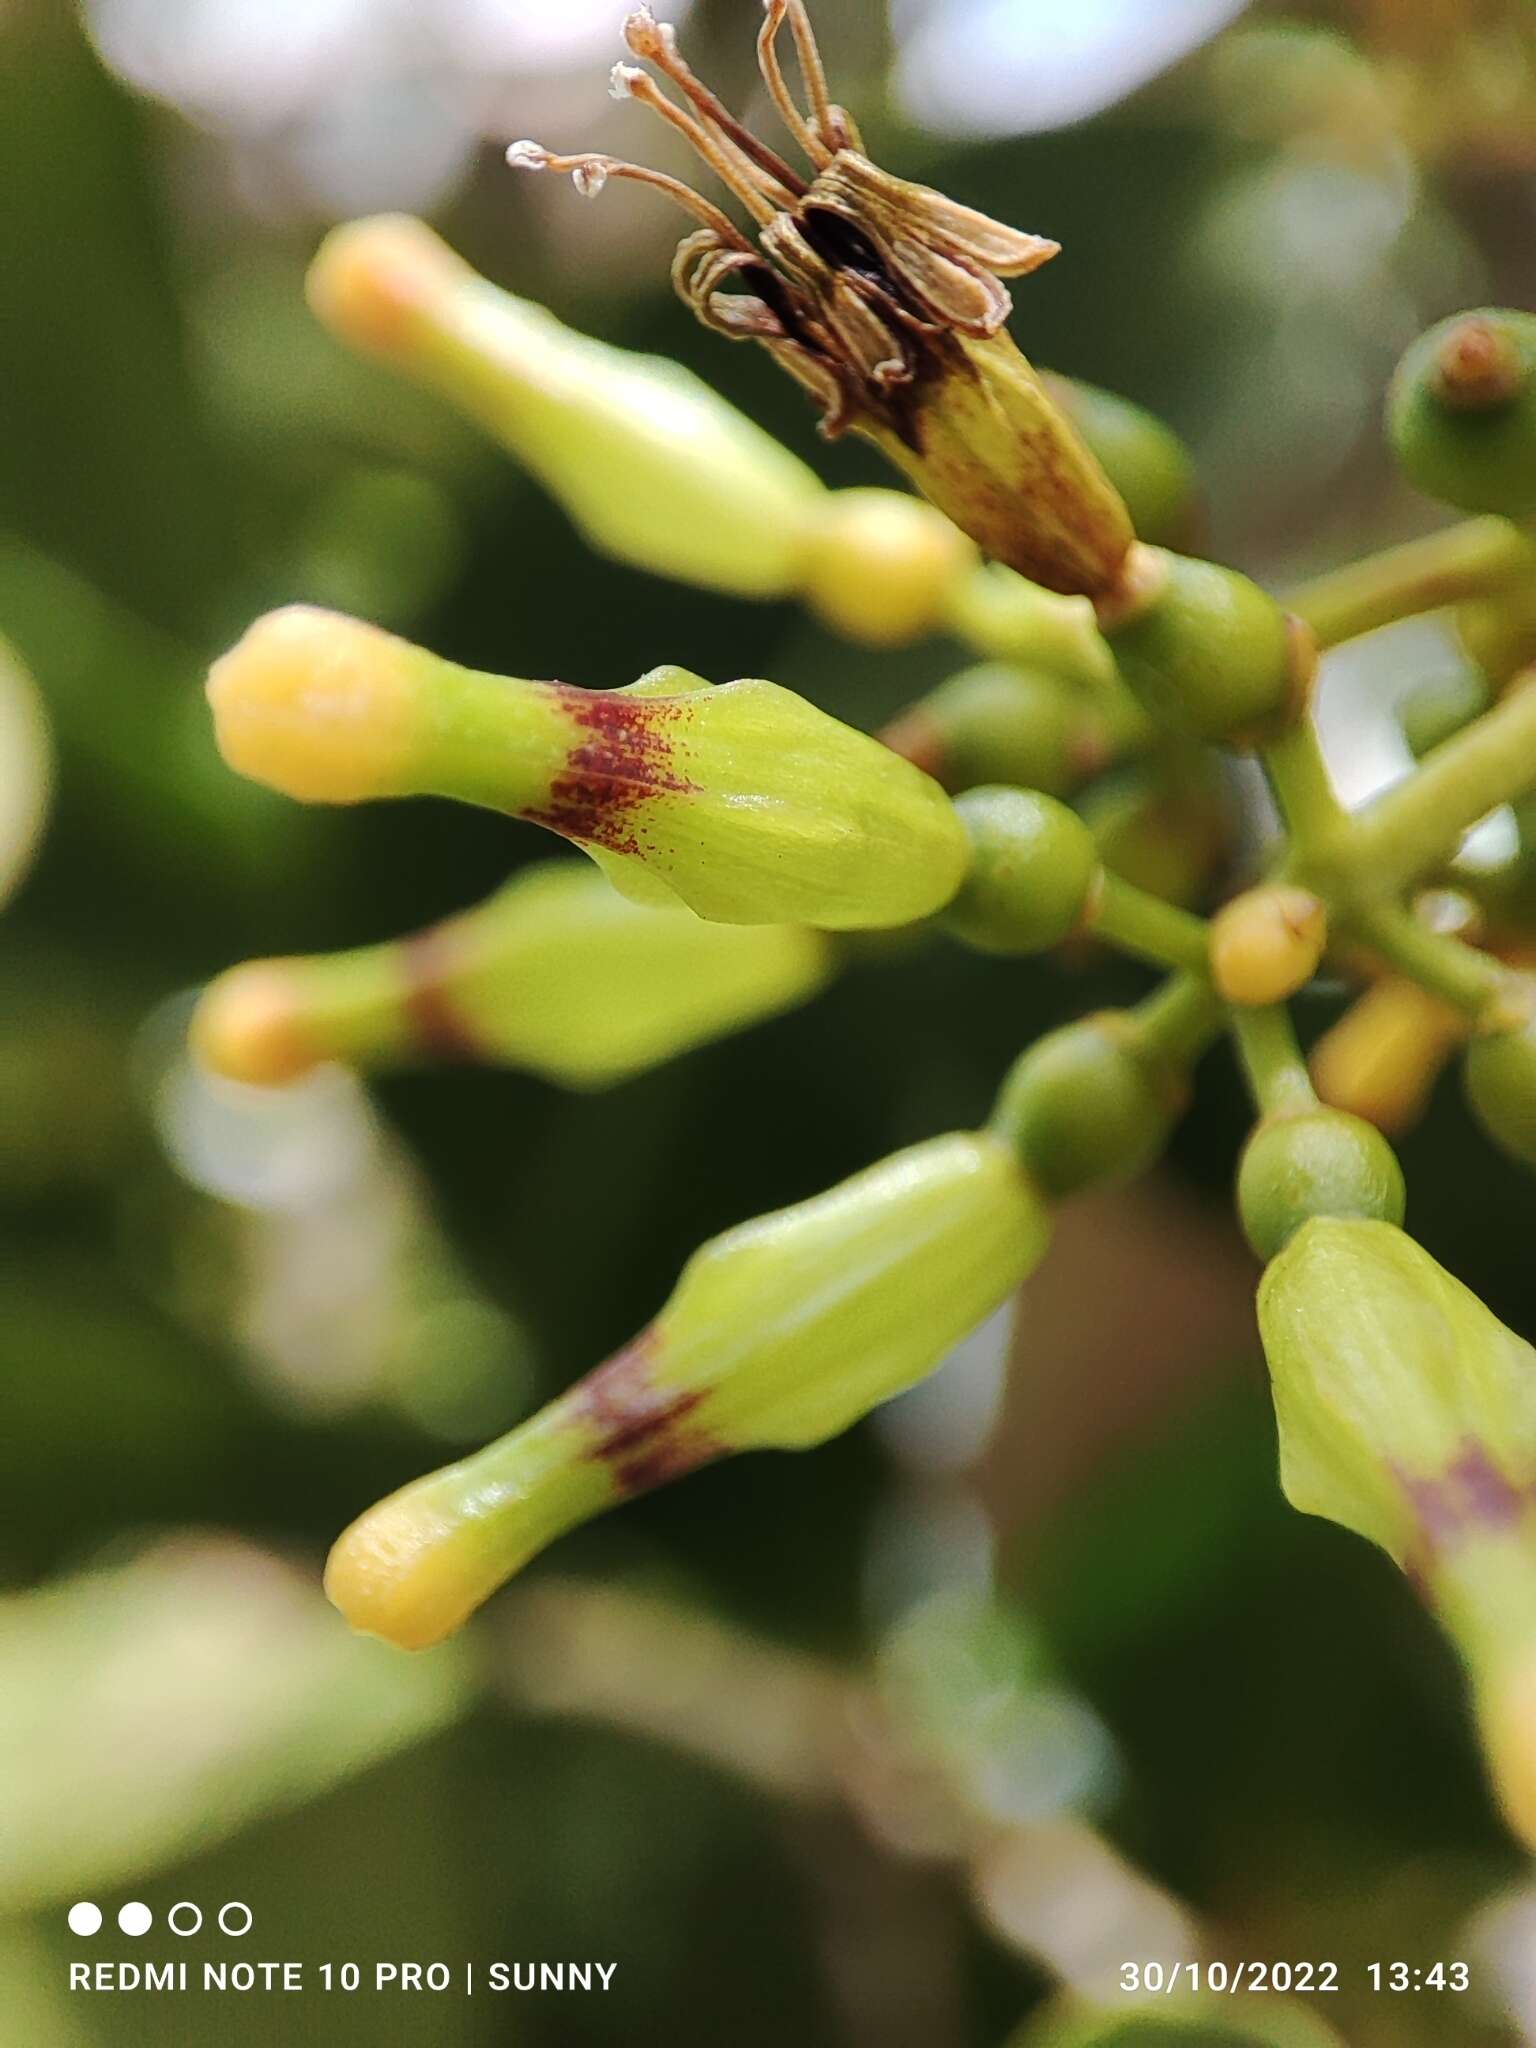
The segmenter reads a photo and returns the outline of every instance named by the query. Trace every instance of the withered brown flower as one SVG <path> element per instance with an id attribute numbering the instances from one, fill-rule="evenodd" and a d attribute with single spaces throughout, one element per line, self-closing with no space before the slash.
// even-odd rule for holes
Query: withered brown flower
<path id="1" fill-rule="evenodd" d="M 640 64 L 619 64 L 612 75 L 615 96 L 640 100 L 680 132 L 753 218 L 755 241 L 711 201 L 667 175 L 602 154 L 556 155 L 531 142 L 513 143 L 507 159 L 518 168 L 564 171 L 591 197 L 612 177 L 638 180 L 669 193 L 700 223 L 677 250 L 672 273 L 677 291 L 701 321 L 730 338 L 757 340 L 812 394 L 829 437 L 853 429 L 869 437 L 988 553 L 1055 589 L 1098 596 L 1114 587 L 1133 534 L 1122 502 L 1004 330 L 1012 303 L 1002 278 L 1027 275 L 1059 252 L 1057 242 L 1000 224 L 930 188 L 894 177 L 868 159 L 852 117 L 832 100 L 804 0 L 766 0 L 757 58 L 771 101 L 812 168 L 809 180 L 743 125 L 682 59 L 673 29 L 641 7 L 623 25 L 627 48 L 678 89 L 679 105 Z M 795 46 L 809 111 L 798 106 L 779 63 L 779 40 L 787 26 Z"/>

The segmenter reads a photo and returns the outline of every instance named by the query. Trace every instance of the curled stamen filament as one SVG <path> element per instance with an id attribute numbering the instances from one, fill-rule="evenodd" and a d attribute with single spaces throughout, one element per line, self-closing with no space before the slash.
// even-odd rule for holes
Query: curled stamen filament
<path id="1" fill-rule="evenodd" d="M 611 88 L 616 98 L 634 97 L 683 134 L 696 152 L 761 225 L 769 223 L 793 198 L 787 191 L 767 179 L 733 144 L 667 98 L 650 74 L 636 66 L 618 64 L 611 75 Z"/>
<path id="2" fill-rule="evenodd" d="M 780 112 L 817 168 L 823 167 L 843 141 L 836 111 L 831 101 L 827 77 L 804 0 L 765 0 L 766 17 L 759 40 L 759 58 L 765 82 Z M 786 21 L 790 28 L 812 116 L 809 126 L 799 113 L 788 90 L 776 55 L 777 34 Z"/>
<path id="3" fill-rule="evenodd" d="M 623 33 L 630 53 L 652 64 L 678 87 L 719 137 L 764 174 L 780 203 L 790 203 L 807 192 L 806 183 L 778 153 L 761 141 L 735 117 L 717 95 L 698 78 L 677 47 L 675 31 L 669 24 L 658 22 L 649 7 L 641 7 L 625 19 Z"/>
<path id="4" fill-rule="evenodd" d="M 752 245 L 722 210 L 680 180 L 659 171 L 599 153 L 586 153 L 564 156 L 550 152 L 537 143 L 525 140 L 512 143 L 506 151 L 506 160 L 512 168 L 568 174 L 583 196 L 596 197 L 610 176 L 661 190 L 730 246 L 751 253 Z"/>

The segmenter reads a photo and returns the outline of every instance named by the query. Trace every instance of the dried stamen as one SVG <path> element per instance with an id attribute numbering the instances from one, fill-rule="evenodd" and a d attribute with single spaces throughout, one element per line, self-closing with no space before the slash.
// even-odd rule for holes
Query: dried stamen
<path id="1" fill-rule="evenodd" d="M 624 23 L 624 38 L 631 53 L 654 66 L 675 83 L 719 136 L 760 170 L 789 204 L 804 195 L 808 188 L 805 182 L 778 153 L 754 136 L 695 74 L 678 49 L 675 29 L 669 24 L 658 22 L 648 6 L 631 13 Z"/>
<path id="2" fill-rule="evenodd" d="M 831 101 L 827 78 L 804 0 L 765 0 L 766 16 L 758 47 L 764 79 L 782 115 L 793 104 L 777 61 L 776 39 L 786 20 L 790 28 L 812 117 L 809 130 L 798 112 L 789 124 L 819 169 L 848 139 L 844 117 Z"/>
<path id="3" fill-rule="evenodd" d="M 632 98 L 647 106 L 686 138 L 695 151 L 762 226 L 774 218 L 791 196 L 784 192 L 780 198 L 762 172 L 731 143 L 666 97 L 649 73 L 637 66 L 618 64 L 611 73 L 611 90 L 616 98 Z"/>
<path id="4" fill-rule="evenodd" d="M 600 153 L 583 153 L 565 156 L 552 153 L 533 141 L 521 140 L 509 145 L 505 159 L 512 168 L 569 175 L 579 192 L 588 197 L 596 197 L 609 177 L 639 183 L 664 192 L 730 247 L 752 253 L 752 246 L 723 210 L 679 180 L 667 174 Z"/>

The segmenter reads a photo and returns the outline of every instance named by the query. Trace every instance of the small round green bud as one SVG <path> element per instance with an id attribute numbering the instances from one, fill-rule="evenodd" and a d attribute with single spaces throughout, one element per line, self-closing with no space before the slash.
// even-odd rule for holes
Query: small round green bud
<path id="1" fill-rule="evenodd" d="M 1411 344 L 1394 375 L 1388 398 L 1388 430 L 1397 458 L 1409 480 L 1428 495 L 1465 510 L 1525 518 L 1536 513 L 1536 315 L 1502 309 L 1483 309 L 1442 321 Z"/>
<path id="2" fill-rule="evenodd" d="M 1127 588 L 1100 608 L 1101 624 L 1122 677 L 1149 715 L 1162 727 L 1191 731 L 1205 740 L 1244 746 L 1287 727 L 1303 706 L 1315 663 L 1309 644 L 1276 603 L 1246 577 L 1218 565 L 1143 547 L 1137 551 Z"/>
<path id="3" fill-rule="evenodd" d="M 1490 1138 L 1504 1150 L 1528 1164 L 1536 1165 L 1536 1017 L 1530 1017 L 1518 1028 L 1477 1037 L 1468 1046 L 1464 1064 L 1464 1085 L 1471 1109 Z"/>
<path id="4" fill-rule="evenodd" d="M 1489 707 L 1490 695 L 1486 677 L 1472 669 L 1453 670 L 1415 688 L 1400 702 L 1399 717 L 1406 742 L 1415 759 L 1420 759 L 1483 713 Z"/>
<path id="5" fill-rule="evenodd" d="M 1255 1253 L 1266 1262 L 1277 1255 L 1301 1225 L 1314 1217 L 1354 1217 L 1401 1224 L 1407 1199 L 1401 1167 L 1388 1141 L 1371 1124 L 1347 1112 L 1321 1107 L 1268 1115 L 1255 1126 L 1242 1155 L 1237 1182 L 1238 1208 L 1244 1232 Z"/>
<path id="6" fill-rule="evenodd" d="M 1156 416 L 1117 394 L 1079 380 L 1047 373 L 1044 380 L 1053 398 L 1080 433 L 1125 502 L 1138 538 L 1154 545 L 1188 545 L 1196 520 L 1196 489 L 1191 456 L 1179 437 Z"/>
<path id="7" fill-rule="evenodd" d="M 1075 812 L 1054 798 L 1033 791 L 993 786 L 968 791 L 954 805 L 972 848 L 970 865 L 959 892 L 943 914 L 946 925 L 968 943 L 986 951 L 1013 954 L 1037 953 L 1060 943 L 1079 926 L 1100 866 L 1091 830 Z"/>
<path id="8" fill-rule="evenodd" d="M 1092 1185 L 1132 1178 L 1156 1158 L 1186 1100 L 1187 1088 L 1182 1076 L 1138 1051 L 1132 1040 L 1130 1018 L 1112 1010 L 1080 1020 L 1043 1036 L 1016 1061 L 1005 1081 L 992 1116 L 992 1127 L 1013 1142 L 1026 1168 L 1049 1195 L 1064 1195 Z"/>
<path id="9" fill-rule="evenodd" d="M 1075 787 L 1102 762 L 1107 749 L 1102 724 L 1080 691 L 1044 670 L 1000 661 L 974 665 L 949 678 L 914 711 L 934 728 L 942 755 L 941 781 L 952 790 L 966 790 L 983 783 L 1001 783 L 1063 795 Z"/>

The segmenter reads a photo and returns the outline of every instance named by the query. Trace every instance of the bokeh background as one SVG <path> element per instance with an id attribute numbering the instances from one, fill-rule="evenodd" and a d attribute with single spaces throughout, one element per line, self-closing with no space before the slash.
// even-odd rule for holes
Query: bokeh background
<path id="1" fill-rule="evenodd" d="M 259 609 L 300 598 L 359 612 L 475 665 L 613 686 L 666 659 L 713 677 L 766 673 L 870 727 L 960 663 L 940 642 L 880 657 L 841 646 L 796 609 L 706 596 L 594 559 L 550 501 L 443 409 L 343 354 L 304 310 L 302 270 L 326 225 L 381 207 L 425 212 L 487 274 L 592 332 L 686 360 L 837 482 L 885 481 L 867 450 L 818 445 L 805 405 L 764 359 L 694 328 L 664 282 L 676 222 L 649 195 L 613 186 L 598 206 L 500 165 L 510 136 L 666 156 L 639 113 L 605 97 L 617 0 L 0 0 L 0 634 L 11 646 L 0 717 L 0 1210 L 0 2039 L 33 2048 L 258 2042 L 979 2046 L 1109 1983 L 1126 1955 L 1336 1959 L 1344 1987 L 1294 2039 L 1405 2047 L 1536 2040 L 1536 1888 L 1489 1811 L 1450 1655 L 1381 1558 L 1282 1503 L 1245 1253 L 1226 1202 L 1244 1100 L 1223 1054 L 1155 1184 L 1083 1205 L 1023 1301 L 915 1396 L 815 1455 L 738 1460 L 569 1538 L 455 1647 L 416 1661 L 350 1638 L 318 1593 L 325 1544 L 369 1499 L 529 1411 L 643 1323 L 698 1239 L 985 1111 L 1001 1067 L 1041 1027 L 1142 986 L 1129 967 L 991 962 L 949 948 L 866 960 L 808 1009 L 594 1097 L 495 1070 L 406 1075 L 365 1091 L 338 1073 L 273 1100 L 200 1082 L 180 1050 L 190 991 L 232 960 L 384 938 L 472 901 L 549 845 L 532 829 L 431 801 L 313 814 L 234 780 L 214 755 L 198 685 L 208 662 Z M 885 162 L 1066 246 L 1021 293 L 1015 326 L 1032 357 L 1124 391 L 1171 419 L 1196 451 L 1213 551 L 1273 583 L 1435 523 L 1390 475 L 1377 424 L 1383 380 L 1412 334 L 1458 305 L 1536 302 L 1536 13 L 1527 0 L 1326 0 L 1285 10 L 1208 0 L 826 0 L 818 15 L 837 85 Z M 70 1960 L 217 1955 L 307 1961 L 617 1961 L 607 1996 L 70 1997 Z M 1536 1330 L 1529 1188 L 1474 1138 L 1452 1084 L 1405 1148 L 1416 1232 L 1517 1328 Z M 1323 717 L 1336 775 L 1361 795 L 1401 765 L 1385 707 L 1439 655 L 1421 626 L 1330 664 Z M 756 7 L 694 0 L 689 50 L 730 100 L 748 99 Z M 1467 1958 L 1467 1996 L 1373 1997 L 1367 1962 Z M 158 1932 L 178 1900 L 252 1905 L 245 1944 Z M 158 1933 L 136 1945 L 111 1927 L 123 1898 L 152 1906 Z M 78 1898 L 108 1909 L 94 1943 L 64 1927 Z"/>

